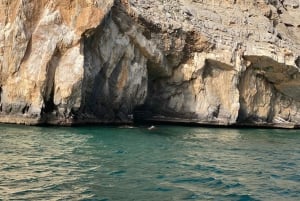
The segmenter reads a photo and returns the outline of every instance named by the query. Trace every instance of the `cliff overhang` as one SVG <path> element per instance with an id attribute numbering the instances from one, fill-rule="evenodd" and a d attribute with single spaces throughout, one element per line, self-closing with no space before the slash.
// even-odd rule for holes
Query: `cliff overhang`
<path id="1" fill-rule="evenodd" d="M 300 62 L 300 38 L 298 33 L 300 26 L 299 2 L 287 0 L 283 1 L 265 1 L 253 3 L 253 1 L 225 1 L 165 0 L 140 1 L 132 0 L 86 0 L 78 2 L 67 0 L 35 1 L 37 0 L 23 1 L 0 1 L 0 122 L 34 125 L 39 124 L 71 125 L 90 123 L 131 123 L 134 118 L 155 122 L 177 122 L 204 125 L 243 126 L 262 126 L 295 128 L 300 126 L 300 78 L 299 74 Z"/>

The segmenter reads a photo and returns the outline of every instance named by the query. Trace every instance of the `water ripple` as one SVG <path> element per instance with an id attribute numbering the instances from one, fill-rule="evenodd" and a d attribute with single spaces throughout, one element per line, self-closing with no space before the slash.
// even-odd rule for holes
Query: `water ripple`
<path id="1" fill-rule="evenodd" d="M 300 196 L 300 131 L 249 129 L 217 129 L 174 127 L 159 127 L 151 132 L 145 128 L 127 129 L 108 127 L 58 128 L 53 127 L 45 128 L 0 125 L 0 200 L 78 200 L 87 201 L 134 200 L 143 201 L 160 200 L 164 201 L 175 200 L 269 200 L 298 200 Z"/>

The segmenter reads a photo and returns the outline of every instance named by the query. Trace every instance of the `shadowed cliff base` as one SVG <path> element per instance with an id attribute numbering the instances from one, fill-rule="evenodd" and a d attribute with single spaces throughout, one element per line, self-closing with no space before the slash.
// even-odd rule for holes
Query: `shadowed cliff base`
<path id="1" fill-rule="evenodd" d="M 35 1 L 0 2 L 0 90 L 0 122 L 34 125 L 41 124 L 66 125 L 99 124 L 125 124 L 139 121 L 222 126 L 252 126 L 294 128 L 300 124 L 300 86 L 299 65 L 300 51 L 299 24 L 300 15 L 298 2 L 294 1 L 222 1 L 162 0 L 143 1 L 129 0 L 59 1 L 55 0 L 45 1 L 41 0 L 37 5 Z"/>
<path id="2" fill-rule="evenodd" d="M 248 120 L 248 121 L 232 123 L 225 124 L 224 122 L 220 122 L 217 120 L 210 120 L 204 121 L 206 120 L 192 119 L 188 119 L 177 117 L 169 117 L 161 115 L 157 116 L 153 115 L 153 113 L 148 110 L 145 110 L 139 109 L 134 112 L 134 123 L 138 125 L 181 125 L 186 126 L 205 127 L 234 128 L 271 128 L 294 129 L 299 129 L 300 125 L 288 122 L 274 123 L 263 122 L 253 121 Z"/>

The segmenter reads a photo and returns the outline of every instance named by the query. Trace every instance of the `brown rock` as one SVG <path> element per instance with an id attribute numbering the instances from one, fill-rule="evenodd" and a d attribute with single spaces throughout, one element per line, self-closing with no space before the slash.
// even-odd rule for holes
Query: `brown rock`
<path id="1" fill-rule="evenodd" d="M 0 122 L 32 124 L 46 123 L 59 124 L 94 123 L 112 123 L 131 122 L 134 109 L 141 108 L 148 114 L 146 119 L 169 121 L 176 121 L 223 125 L 247 124 L 291 127 L 299 125 L 300 73 L 299 1 L 251 1 L 171 0 L 151 0 L 147 1 L 127 0 L 86 0 L 82 1 L 60 0 L 50 0 L 10 1 L 2 0 L 0 4 L 0 118 Z"/>

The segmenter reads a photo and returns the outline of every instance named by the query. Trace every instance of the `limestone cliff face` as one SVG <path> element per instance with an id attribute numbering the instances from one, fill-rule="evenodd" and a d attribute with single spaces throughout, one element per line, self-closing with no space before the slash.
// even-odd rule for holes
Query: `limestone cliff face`
<path id="1" fill-rule="evenodd" d="M 53 124 L 100 123 L 119 123 L 132 121 L 132 115 L 135 110 L 143 110 L 150 120 L 188 122 L 223 125 L 240 124 L 287 126 L 294 127 L 300 124 L 300 6 L 298 0 L 226 0 L 222 1 L 200 0 L 83 0 L 79 1 L 67 0 L 0 0 L 0 122 L 32 124 L 48 123 Z"/>

